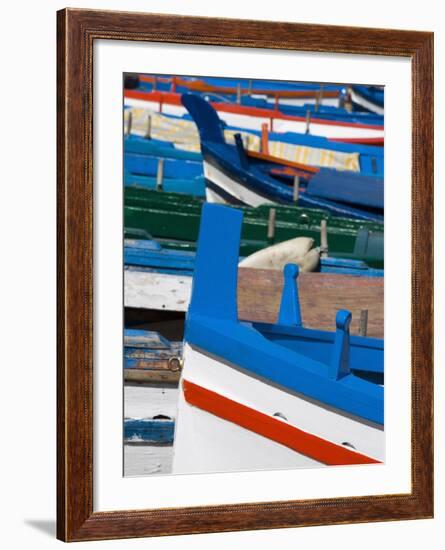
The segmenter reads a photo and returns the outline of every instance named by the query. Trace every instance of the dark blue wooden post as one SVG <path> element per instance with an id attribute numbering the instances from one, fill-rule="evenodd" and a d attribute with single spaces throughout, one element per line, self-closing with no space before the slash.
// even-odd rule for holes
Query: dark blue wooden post
<path id="1" fill-rule="evenodd" d="M 236 146 L 240 162 L 242 168 L 246 170 L 249 168 L 249 163 L 244 147 L 242 140 L 242 137 L 240 133 L 236 133 L 234 136 Z"/>
<path id="2" fill-rule="evenodd" d="M 281 325 L 294 326 L 301 326 L 302 324 L 301 313 L 300 308 L 298 286 L 297 280 L 299 273 L 299 267 L 295 264 L 286 264 L 284 268 L 284 283 L 279 313 L 278 323 Z"/>
<path id="3" fill-rule="evenodd" d="M 338 310 L 336 317 L 336 331 L 333 352 L 329 369 L 329 375 L 331 379 L 337 380 L 350 373 L 349 360 L 350 336 L 349 330 L 352 317 L 351 313 L 346 310 Z"/>

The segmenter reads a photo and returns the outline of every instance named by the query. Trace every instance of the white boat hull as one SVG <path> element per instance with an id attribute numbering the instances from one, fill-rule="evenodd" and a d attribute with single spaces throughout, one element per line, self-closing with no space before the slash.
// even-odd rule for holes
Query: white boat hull
<path id="1" fill-rule="evenodd" d="M 178 403 L 178 414 L 175 428 L 173 473 L 198 473 L 262 469 L 312 467 L 325 466 L 316 453 L 310 456 L 304 443 L 306 435 L 322 448 L 345 452 L 350 456 L 352 463 L 365 463 L 380 462 L 384 460 L 384 432 L 380 427 L 343 414 L 268 383 L 204 353 L 186 344 L 184 348 L 184 365 Z M 225 404 L 246 412 L 246 424 L 224 417 L 217 402 L 221 401 Z M 197 387 L 210 396 L 208 408 L 197 406 L 187 392 L 189 387 Z M 250 417 L 259 420 L 257 430 L 249 428 Z M 287 433 L 289 437 L 286 444 L 280 435 Z M 261 434 L 262 426 L 270 427 Z M 301 440 L 303 452 L 298 450 Z"/>
<path id="2" fill-rule="evenodd" d="M 234 201 L 238 203 L 255 207 L 264 204 L 274 204 L 274 202 L 268 199 L 236 181 L 208 162 L 205 159 L 203 163 L 204 174 L 206 181 L 206 198 L 208 202 L 225 203 Z M 208 182 L 212 182 L 214 189 L 209 188 Z M 226 196 L 232 197 L 226 201 Z"/>

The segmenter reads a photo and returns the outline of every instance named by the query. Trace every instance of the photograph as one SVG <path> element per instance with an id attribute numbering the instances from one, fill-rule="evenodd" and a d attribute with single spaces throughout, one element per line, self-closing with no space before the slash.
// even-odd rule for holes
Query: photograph
<path id="1" fill-rule="evenodd" d="M 365 465 L 374 468 L 385 463 L 384 350 L 384 86 L 334 82 L 306 82 L 194 75 L 124 73 L 122 82 L 123 150 L 123 363 L 123 475 L 128 477 Z"/>
<path id="2" fill-rule="evenodd" d="M 366 10 L 350 0 L 312 3 L 181 0 L 77 1 L 73 8 L 58 0 L 6 4 L 3 28 L 5 142 L 2 213 L 5 259 L 3 294 L 7 384 L 3 393 L 2 512 L 4 549 L 52 550 L 64 543 L 115 550 L 148 546 L 150 550 L 233 550 L 242 549 L 377 550 L 381 547 L 434 550 L 445 535 L 444 432 L 445 369 L 444 262 L 440 253 L 445 221 L 439 210 L 445 198 L 441 164 L 433 156 L 445 148 L 442 106 L 445 54 L 445 20 L 432 0 L 415 10 L 377 0 Z"/>

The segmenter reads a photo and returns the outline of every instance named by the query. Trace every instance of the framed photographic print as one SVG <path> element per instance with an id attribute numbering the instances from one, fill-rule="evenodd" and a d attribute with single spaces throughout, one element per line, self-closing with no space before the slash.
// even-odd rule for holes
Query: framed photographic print
<path id="1" fill-rule="evenodd" d="M 58 12 L 58 539 L 74 541 L 433 517 L 432 365 L 433 119 L 433 34 L 420 32 L 67 9 Z"/>

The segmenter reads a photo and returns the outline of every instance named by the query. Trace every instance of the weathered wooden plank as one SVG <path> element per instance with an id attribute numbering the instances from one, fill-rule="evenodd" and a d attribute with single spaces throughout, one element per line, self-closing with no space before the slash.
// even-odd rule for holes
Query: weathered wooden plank
<path id="1" fill-rule="evenodd" d="M 384 282 L 383 278 L 356 277 L 348 275 L 341 275 L 302 273 L 298 279 L 301 311 L 304 326 L 330 330 L 335 330 L 335 317 L 337 309 L 346 309 L 352 312 L 353 318 L 351 326 L 351 333 L 359 335 L 360 317 L 361 310 L 368 309 L 368 336 L 383 338 L 384 334 Z M 238 296 L 238 307 L 240 319 L 259 320 L 266 322 L 275 322 L 280 302 L 283 283 L 282 274 L 274 270 L 239 269 Z"/>
<path id="2" fill-rule="evenodd" d="M 126 368 L 139 368 L 147 361 L 163 363 L 169 359 L 172 355 L 171 349 L 163 350 L 147 350 L 135 348 L 126 348 L 125 346 L 124 352 L 125 362 Z"/>
<path id="3" fill-rule="evenodd" d="M 169 370 L 169 359 L 174 356 L 170 355 L 170 354 L 163 358 L 154 357 L 138 358 L 130 358 L 125 357 L 124 370 Z"/>
<path id="4" fill-rule="evenodd" d="M 156 474 L 170 474 L 172 469 L 173 445 L 157 446 L 144 443 L 142 444 L 132 442 L 124 444 L 124 476 L 144 476 Z"/>
<path id="5" fill-rule="evenodd" d="M 145 418 L 141 419 L 127 418 L 124 421 L 124 439 L 126 442 L 133 441 L 143 441 L 147 443 L 166 444 L 173 444 L 174 425 L 174 421 L 170 419 L 155 419 Z"/>
<path id="6" fill-rule="evenodd" d="M 368 336 L 382 338 L 384 333 L 383 311 L 384 287 L 384 278 L 357 277 L 346 275 L 315 273 L 302 273 L 298 278 L 300 302 L 304 325 L 308 327 L 335 330 L 335 317 L 337 309 L 349 309 L 354 317 L 350 333 L 359 334 L 360 310 L 368 309 Z M 191 277 L 164 275 L 134 271 L 125 271 L 125 306 L 146 309 L 161 309 L 175 311 L 187 311 L 191 290 Z M 275 322 L 281 297 L 282 285 L 282 273 L 278 271 L 240 268 L 238 284 L 238 310 L 240 319 L 267 322 Z"/>
<path id="7" fill-rule="evenodd" d="M 191 282 L 191 277 L 171 275 L 138 271 L 134 270 L 124 270 L 124 303 L 126 307 L 161 310 L 178 311 L 186 311 L 190 300 Z"/>
<path id="8" fill-rule="evenodd" d="M 161 415 L 166 416 L 173 419 L 176 418 L 177 412 L 178 388 L 173 386 L 163 387 L 157 385 L 125 383 L 124 388 L 124 417 L 129 418 L 152 418 Z"/>
<path id="9" fill-rule="evenodd" d="M 131 382 L 159 384 L 177 384 L 179 380 L 178 364 L 174 365 L 170 362 L 174 358 L 180 358 L 182 353 L 182 342 L 171 342 L 158 333 L 154 331 L 131 329 L 125 329 L 124 334 L 124 377 L 125 381 Z"/>
<path id="10" fill-rule="evenodd" d="M 135 363 L 137 368 L 147 361 L 162 362 L 176 356 L 180 355 L 182 351 L 182 342 L 172 342 L 169 348 L 165 349 L 150 349 L 127 347 L 125 344 L 124 354 L 126 361 L 127 368 L 133 368 L 128 364 Z"/>
<path id="11" fill-rule="evenodd" d="M 124 343 L 125 347 L 134 348 L 164 349 L 170 349 L 170 344 L 168 340 L 162 337 L 158 332 L 154 331 L 131 329 L 124 329 Z"/>
<path id="12" fill-rule="evenodd" d="M 132 369 L 124 369 L 124 378 L 125 382 L 131 382 L 143 384 L 166 384 L 174 386 L 178 386 L 180 375 L 180 371 L 171 371 L 166 368 L 162 369 L 151 368 L 151 369 Z"/>

